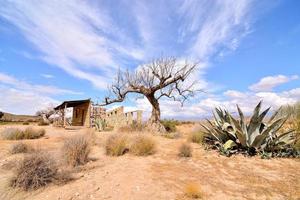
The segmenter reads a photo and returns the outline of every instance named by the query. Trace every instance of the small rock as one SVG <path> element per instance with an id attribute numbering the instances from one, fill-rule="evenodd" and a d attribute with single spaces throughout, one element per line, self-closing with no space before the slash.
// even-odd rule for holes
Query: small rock
<path id="1" fill-rule="evenodd" d="M 98 187 L 94 190 L 96 191 L 100 190 L 100 187 Z"/>
<path id="2" fill-rule="evenodd" d="M 77 193 L 74 194 L 77 196 L 81 195 L 77 192 Z"/>

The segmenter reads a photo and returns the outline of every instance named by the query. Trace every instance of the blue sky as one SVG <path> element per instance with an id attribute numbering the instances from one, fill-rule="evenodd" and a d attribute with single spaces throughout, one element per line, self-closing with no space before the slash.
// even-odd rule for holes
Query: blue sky
<path id="1" fill-rule="evenodd" d="M 197 73 L 193 76 L 207 93 L 198 95 L 181 108 L 179 103 L 163 99 L 161 103 L 163 118 L 174 118 L 195 119 L 208 115 L 214 106 L 223 106 L 232 110 L 237 102 L 248 113 L 259 100 L 264 100 L 265 106 L 271 106 L 275 108 L 287 103 L 291 104 L 300 99 L 300 2 L 295 0 L 267 0 L 263 1 L 247 0 L 224 0 L 148 1 L 106 1 L 102 0 L 96 1 L 34 1 L 0 0 L 0 110 L 21 114 L 31 114 L 40 109 L 67 99 L 79 99 L 90 98 L 100 102 L 106 94 L 107 85 L 111 83 L 118 68 L 134 70 L 138 66 L 161 56 L 176 56 L 179 60 L 185 59 L 200 61 Z M 131 95 L 124 104 L 128 110 L 138 108 L 149 112 L 151 108 L 146 99 L 136 99 Z"/>

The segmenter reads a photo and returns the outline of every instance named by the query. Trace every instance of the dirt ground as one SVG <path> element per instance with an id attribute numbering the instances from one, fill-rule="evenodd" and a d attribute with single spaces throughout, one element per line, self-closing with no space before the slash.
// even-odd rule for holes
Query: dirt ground
<path id="1" fill-rule="evenodd" d="M 233 156 L 229 158 L 220 155 L 214 151 L 208 151 L 198 144 L 193 144 L 193 158 L 181 158 L 177 157 L 179 145 L 187 139 L 187 135 L 194 125 L 182 125 L 179 129 L 182 137 L 178 139 L 168 139 L 161 136 L 153 136 L 157 143 L 157 152 L 153 155 L 145 157 L 139 157 L 128 154 L 118 157 L 106 156 L 103 145 L 107 136 L 113 132 L 106 132 L 96 133 L 96 143 L 90 155 L 91 159 L 86 165 L 75 170 L 74 175 L 74 180 L 64 185 L 50 185 L 39 190 L 30 192 L 18 191 L 7 186 L 8 181 L 12 174 L 12 168 L 11 164 L 15 160 L 22 158 L 22 154 L 12 156 L 9 152 L 9 146 L 16 141 L 10 141 L 0 140 L 0 199 L 53 200 L 101 199 L 126 200 L 155 200 L 188 199 L 184 194 L 184 187 L 190 183 L 198 183 L 203 193 L 203 199 L 268 199 L 273 200 L 300 199 L 300 159 L 277 159 L 265 160 L 255 157 Z M 83 133 L 87 130 L 67 130 L 46 126 L 46 136 L 40 139 L 24 141 L 37 148 L 48 150 L 61 163 L 60 151 L 64 138 Z M 0 130 L 6 126 L 0 126 Z"/>

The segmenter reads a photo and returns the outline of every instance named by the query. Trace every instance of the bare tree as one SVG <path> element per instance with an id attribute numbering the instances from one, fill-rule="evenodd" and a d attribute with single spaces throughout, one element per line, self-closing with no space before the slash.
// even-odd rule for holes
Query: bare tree
<path id="1" fill-rule="evenodd" d="M 43 121 L 48 122 L 50 122 L 50 118 L 55 112 L 53 108 L 54 107 L 48 107 L 48 108 L 41 110 L 40 110 L 36 112 L 36 116 L 38 116 L 42 117 Z"/>
<path id="2" fill-rule="evenodd" d="M 160 109 L 159 100 L 163 97 L 169 98 L 175 101 L 179 101 L 183 104 L 189 97 L 193 96 L 196 91 L 194 87 L 197 82 L 193 82 L 187 85 L 187 79 L 195 69 L 198 63 L 181 63 L 176 60 L 177 59 L 172 57 L 170 58 L 162 58 L 154 60 L 152 63 L 144 65 L 140 67 L 131 73 L 127 70 L 126 72 L 119 72 L 114 83 L 109 87 L 110 95 L 106 97 L 103 105 L 113 104 L 112 103 L 124 101 L 128 93 L 136 93 L 146 97 L 152 106 L 152 113 L 148 123 L 156 128 L 160 131 L 164 131 L 164 129 L 160 122 L 160 118 L 161 114 Z"/>

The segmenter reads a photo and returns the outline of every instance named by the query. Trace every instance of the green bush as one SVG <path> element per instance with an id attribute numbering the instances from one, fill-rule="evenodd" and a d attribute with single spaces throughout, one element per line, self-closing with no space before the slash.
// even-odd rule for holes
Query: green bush
<path id="1" fill-rule="evenodd" d="M 161 120 L 161 124 L 163 125 L 167 132 L 176 132 L 177 129 L 176 128 L 177 125 L 179 125 L 179 122 L 175 120 Z"/>

